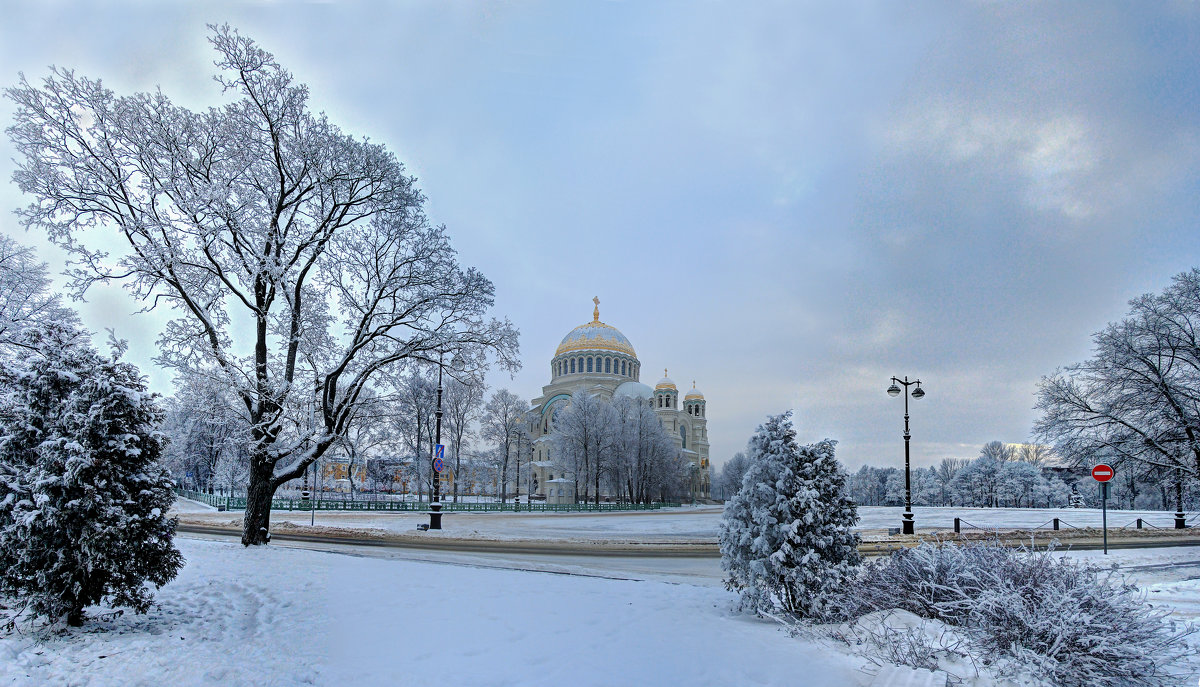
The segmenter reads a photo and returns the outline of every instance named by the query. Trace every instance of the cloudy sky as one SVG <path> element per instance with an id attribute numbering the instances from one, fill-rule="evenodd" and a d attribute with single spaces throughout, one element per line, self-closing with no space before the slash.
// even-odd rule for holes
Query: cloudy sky
<path id="1" fill-rule="evenodd" d="M 347 131 L 387 144 L 420 180 L 432 220 L 447 224 L 464 263 L 477 266 L 496 283 L 497 311 L 520 327 L 524 370 L 490 380 L 532 399 L 549 380 L 549 361 L 564 333 L 591 319 L 592 296 L 600 296 L 602 319 L 624 331 L 635 347 L 651 385 L 665 366 L 682 388 L 694 379 L 707 396 L 714 463 L 738 451 L 765 415 L 794 407 L 802 439 L 836 438 L 847 466 L 902 463 L 902 402 L 884 394 L 892 374 L 921 378 L 929 395 L 913 405 L 914 459 L 921 466 L 948 456 L 972 457 L 990 439 L 1016 443 L 1029 437 L 1038 377 L 1089 355 L 1090 334 L 1123 314 L 1130 297 L 1160 289 L 1178 272 L 1199 265 L 1200 5 L 1187 2 L 722 3 L 668 2 L 573 2 L 431 3 L 123 3 L 7 2 L 0 30 L 0 84 L 43 76 L 49 64 L 75 68 L 122 93 L 156 88 L 192 108 L 221 102 L 204 24 L 228 22 L 263 45 L 311 89 L 311 103 Z M 158 390 L 170 392 L 170 375 L 150 363 L 161 317 L 130 315 L 141 306 L 111 288 L 93 293 L 81 308 L 90 329 L 115 326 Z M 5 136 L 0 143 L 0 207 L 9 210 L 25 202 L 10 180 L 15 153 Z M 57 271 L 63 256 L 5 212 L 0 229 L 38 249 Z M 12 104 L 2 101 L 0 121 L 11 122 Z"/>

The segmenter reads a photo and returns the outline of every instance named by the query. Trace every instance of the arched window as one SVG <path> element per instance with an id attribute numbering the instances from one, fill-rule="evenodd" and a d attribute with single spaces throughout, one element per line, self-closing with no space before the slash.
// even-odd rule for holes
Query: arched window
<path id="1" fill-rule="evenodd" d="M 620 366 L 620 374 L 625 376 L 626 372 L 626 361 L 622 360 L 621 359 Z"/>
<path id="2" fill-rule="evenodd" d="M 605 373 L 612 373 L 611 364 L 612 363 L 611 358 L 606 357 L 605 360 Z"/>
<path id="3" fill-rule="evenodd" d="M 593 358 L 590 356 L 586 358 L 587 364 L 587 372 L 592 372 L 593 370 Z"/>
<path id="4" fill-rule="evenodd" d="M 679 432 L 681 437 L 682 448 L 686 449 L 687 447 L 686 432 L 685 427 L 681 424 L 679 428 Z"/>
<path id="5" fill-rule="evenodd" d="M 575 360 L 571 358 L 570 365 L 570 373 L 575 373 Z"/>

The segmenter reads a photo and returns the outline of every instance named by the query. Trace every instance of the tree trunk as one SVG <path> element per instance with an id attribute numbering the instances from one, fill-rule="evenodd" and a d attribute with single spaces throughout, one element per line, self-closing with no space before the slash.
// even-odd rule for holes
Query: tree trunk
<path id="1" fill-rule="evenodd" d="M 247 501 L 243 527 L 242 544 L 248 546 L 268 543 L 269 535 L 271 502 L 274 494 L 273 477 L 273 466 L 265 460 L 252 458 L 250 476 L 247 492 Z"/>
<path id="2" fill-rule="evenodd" d="M 81 607 L 74 607 L 67 613 L 67 625 L 74 627 L 78 627 L 82 625 L 84 617 L 83 608 Z"/>

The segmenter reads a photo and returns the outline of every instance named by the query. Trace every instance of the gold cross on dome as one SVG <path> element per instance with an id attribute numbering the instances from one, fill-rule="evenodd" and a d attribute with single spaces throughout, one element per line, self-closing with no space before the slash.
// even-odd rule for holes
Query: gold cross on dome
<path id="1" fill-rule="evenodd" d="M 593 298 L 593 301 L 595 305 L 594 312 L 594 322 L 599 322 L 599 315 L 598 306 L 600 302 L 598 296 Z"/>

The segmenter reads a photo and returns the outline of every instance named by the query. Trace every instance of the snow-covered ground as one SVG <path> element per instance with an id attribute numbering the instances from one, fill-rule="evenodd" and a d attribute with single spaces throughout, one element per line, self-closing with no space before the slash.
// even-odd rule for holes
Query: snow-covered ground
<path id="1" fill-rule="evenodd" d="M 172 685 L 410 685 L 433 684 L 496 685 L 793 685 L 801 675 L 805 685 L 856 686 L 871 683 L 863 661 L 787 635 L 776 624 L 735 613 L 729 608 L 734 595 L 718 588 L 647 581 L 629 581 L 372 558 L 278 547 L 244 548 L 237 544 L 178 538 L 177 543 L 189 562 L 177 579 L 158 593 L 159 606 L 150 615 L 91 621 L 81 630 L 0 637 L 0 685 Z"/>
<path id="2" fill-rule="evenodd" d="M 83 628 L 60 633 L 32 632 L 0 638 L 0 685 L 357 685 L 448 683 L 490 685 L 612 685 L 674 683 L 693 685 L 871 685 L 875 667 L 838 644 L 788 636 L 776 624 L 732 611 L 734 595 L 720 588 L 719 561 L 701 558 L 702 568 L 673 559 L 564 556 L 496 556 L 327 545 L 339 552 L 307 550 L 304 542 L 246 549 L 237 544 L 180 537 L 176 540 L 188 561 L 179 578 L 158 592 L 159 605 L 150 615 L 91 621 Z M 1104 564 L 1118 563 L 1146 592 L 1151 603 L 1164 603 L 1181 619 L 1200 620 L 1200 548 L 1172 548 L 1068 553 Z M 985 687 L 1004 683 L 972 678 L 965 685 Z"/>
<path id="3" fill-rule="evenodd" d="M 565 540 L 715 541 L 723 510 L 721 506 L 685 506 L 657 511 L 638 511 L 597 514 L 593 513 L 450 513 L 444 516 L 442 533 L 431 532 L 427 535 L 500 540 L 540 539 Z M 1100 527 L 1102 517 L 1100 509 L 1011 509 L 918 507 L 913 510 L 918 529 L 951 529 L 955 517 L 961 518 L 965 532 L 972 527 L 1010 529 L 1049 527 L 1050 520 L 1058 516 L 1063 527 Z M 419 523 L 428 523 L 428 516 L 420 513 L 379 513 L 318 511 L 313 519 L 309 512 L 276 511 L 272 515 L 273 524 L 287 522 L 307 526 L 312 518 L 319 526 L 380 529 L 395 532 L 413 532 Z M 879 530 L 900 526 L 903 509 L 899 507 L 860 507 L 859 530 Z M 1152 526 L 1173 528 L 1173 513 L 1159 511 L 1111 511 L 1107 512 L 1109 528 L 1131 525 L 1139 517 Z M 190 501 L 179 499 L 177 509 L 186 514 L 184 522 L 227 524 L 240 521 L 241 512 L 219 513 Z M 1194 513 L 1189 522 L 1196 523 Z"/>

